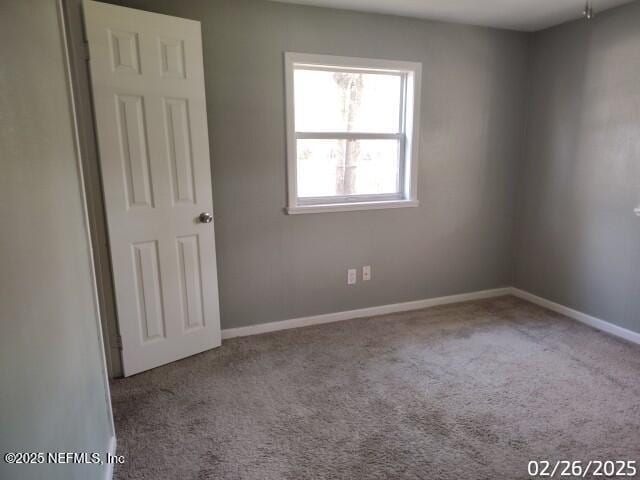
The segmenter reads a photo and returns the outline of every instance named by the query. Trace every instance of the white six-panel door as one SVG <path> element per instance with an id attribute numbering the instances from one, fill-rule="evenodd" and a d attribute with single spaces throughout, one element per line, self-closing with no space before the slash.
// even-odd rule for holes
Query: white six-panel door
<path id="1" fill-rule="evenodd" d="M 84 6 L 96 123 L 116 296 L 118 319 L 122 341 L 124 374 L 128 376 L 220 345 L 221 341 L 213 223 L 203 213 L 212 213 L 212 190 L 206 112 L 200 22 L 85 0 Z"/>

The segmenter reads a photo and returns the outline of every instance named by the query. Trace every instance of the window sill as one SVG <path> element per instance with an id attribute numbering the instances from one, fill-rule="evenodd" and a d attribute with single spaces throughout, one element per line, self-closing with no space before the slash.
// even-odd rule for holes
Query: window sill
<path id="1" fill-rule="evenodd" d="M 287 213 L 291 215 L 302 214 L 336 212 L 366 210 L 388 209 L 412 207 L 419 207 L 419 201 L 415 200 L 391 200 L 393 201 L 362 202 L 331 204 L 299 205 L 286 208 Z"/>

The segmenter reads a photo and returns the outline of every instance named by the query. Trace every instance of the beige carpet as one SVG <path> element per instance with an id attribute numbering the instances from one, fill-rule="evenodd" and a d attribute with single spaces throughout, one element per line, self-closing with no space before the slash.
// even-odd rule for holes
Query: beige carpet
<path id="1" fill-rule="evenodd" d="M 113 382 L 112 389 L 119 453 L 126 457 L 126 464 L 116 468 L 117 479 L 258 479 L 262 480 L 343 479 L 526 479 L 528 460 L 640 460 L 640 348 L 513 297 L 501 298 L 439 307 L 407 313 L 356 320 L 225 341 L 223 347 L 128 379 Z"/>

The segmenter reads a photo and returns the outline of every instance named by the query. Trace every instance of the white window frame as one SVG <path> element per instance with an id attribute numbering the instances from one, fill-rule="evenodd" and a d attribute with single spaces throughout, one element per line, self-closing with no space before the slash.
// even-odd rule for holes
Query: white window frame
<path id="1" fill-rule="evenodd" d="M 293 214 L 412 207 L 418 206 L 417 189 L 421 81 L 422 63 L 375 59 L 285 52 L 285 85 L 286 107 L 287 151 L 288 214 Z M 381 73 L 400 74 L 402 79 L 402 99 L 400 111 L 400 132 L 391 134 L 346 132 L 295 132 L 294 69 L 301 66 L 307 69 L 338 70 L 368 73 Z M 297 139 L 311 139 L 396 139 L 400 141 L 400 194 L 363 195 L 297 198 Z"/>

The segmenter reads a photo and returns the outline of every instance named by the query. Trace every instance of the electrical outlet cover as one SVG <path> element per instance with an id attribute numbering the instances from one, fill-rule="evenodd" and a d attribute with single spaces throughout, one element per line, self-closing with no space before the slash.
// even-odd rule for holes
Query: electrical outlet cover
<path id="1" fill-rule="evenodd" d="M 367 281 L 371 280 L 371 266 L 367 265 L 368 266 L 364 266 L 362 270 L 362 275 L 363 281 Z"/>

